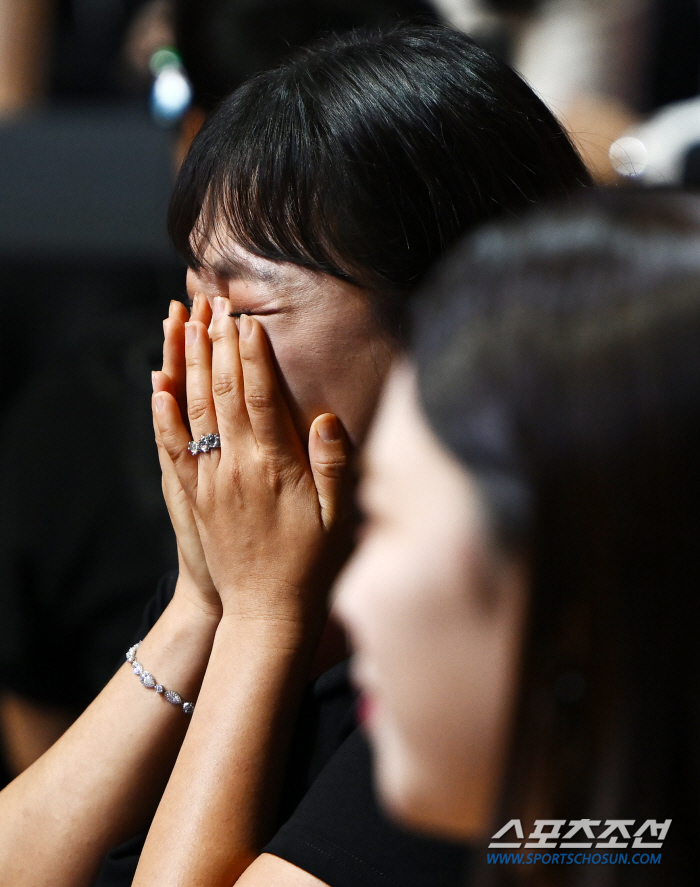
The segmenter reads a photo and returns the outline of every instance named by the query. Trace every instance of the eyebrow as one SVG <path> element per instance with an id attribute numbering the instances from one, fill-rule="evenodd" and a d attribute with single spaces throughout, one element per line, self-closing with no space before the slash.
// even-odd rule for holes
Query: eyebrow
<path id="1" fill-rule="evenodd" d="M 268 266 L 257 265 L 250 261 L 233 256 L 220 255 L 211 262 L 207 262 L 205 267 L 217 276 L 226 278 L 230 280 L 241 280 L 247 282 L 259 282 L 277 284 L 284 284 L 284 273 Z"/>

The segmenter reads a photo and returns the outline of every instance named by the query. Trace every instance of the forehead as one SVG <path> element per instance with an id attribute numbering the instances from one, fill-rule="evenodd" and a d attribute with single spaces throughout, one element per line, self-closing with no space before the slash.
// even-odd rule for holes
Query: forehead
<path id="1" fill-rule="evenodd" d="M 364 454 L 364 463 L 366 480 L 365 489 L 391 491 L 397 502 L 399 495 L 411 496 L 441 469 L 447 456 L 435 438 L 424 417 L 420 405 L 415 370 L 407 360 L 400 359 L 395 362 L 385 385 L 377 413 Z"/>
<path id="2" fill-rule="evenodd" d="M 451 513 L 470 523 L 481 511 L 481 503 L 471 474 L 438 439 L 426 419 L 421 406 L 415 369 L 407 361 L 399 359 L 395 362 L 384 388 L 379 407 L 363 456 L 362 496 L 376 501 L 380 500 L 395 510 L 418 514 L 422 510 L 424 516 L 436 508 L 442 520 Z"/>
<path id="3" fill-rule="evenodd" d="M 302 277 L 307 278 L 314 276 L 312 272 L 298 265 L 288 262 L 275 261 L 257 256 L 244 248 L 229 235 L 218 235 L 210 239 L 202 256 L 201 271 L 218 277 L 250 283 L 258 283 L 278 286 L 290 283 Z"/>
<path id="4" fill-rule="evenodd" d="M 311 311 L 316 317 L 315 323 L 335 328 L 338 335 L 343 330 L 349 335 L 353 330 L 357 335 L 381 329 L 372 306 L 371 294 L 365 289 L 318 270 L 307 268 L 292 262 L 268 259 L 252 254 L 229 235 L 214 238 L 206 245 L 199 270 L 191 269 L 188 273 L 188 289 L 191 295 L 200 290 L 210 298 L 226 289 L 235 308 L 255 313 L 259 309 L 293 312 L 295 316 L 308 316 Z"/>

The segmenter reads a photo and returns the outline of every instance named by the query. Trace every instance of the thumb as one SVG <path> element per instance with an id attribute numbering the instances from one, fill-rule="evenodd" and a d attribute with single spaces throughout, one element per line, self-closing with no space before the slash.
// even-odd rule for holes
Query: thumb
<path id="1" fill-rule="evenodd" d="M 333 414 L 325 413 L 315 419 L 310 429 L 309 442 L 309 460 L 318 496 L 324 528 L 329 529 L 335 523 L 342 511 L 343 497 L 348 485 L 349 471 L 349 444 L 345 433 L 338 419 Z"/>

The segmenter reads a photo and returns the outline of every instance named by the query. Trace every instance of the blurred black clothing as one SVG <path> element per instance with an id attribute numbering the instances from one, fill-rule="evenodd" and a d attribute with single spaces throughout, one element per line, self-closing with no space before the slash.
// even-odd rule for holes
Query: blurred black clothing
<path id="1" fill-rule="evenodd" d="M 0 626 L 0 686 L 36 702 L 61 706 L 78 714 L 106 684 L 125 649 L 160 573 L 176 563 L 174 539 L 160 489 L 160 474 L 150 414 L 150 370 L 159 366 L 162 338 L 159 317 L 164 316 L 162 305 L 156 311 L 114 313 L 89 324 L 64 352 L 59 350 L 23 385 L 3 423 L 4 457 L 0 466 Z"/>
<path id="2" fill-rule="evenodd" d="M 110 329 L 115 323 L 125 328 L 131 317 L 137 329 L 147 329 L 147 314 L 151 315 L 153 332 L 158 334 L 169 300 L 185 293 L 185 270 L 173 251 L 166 234 L 166 216 L 173 175 L 172 137 L 156 128 L 143 113 L 95 108 L 45 111 L 6 121 L 0 125 L 0 167 L 11 172 L 4 176 L 0 197 L 0 306 L 11 343 L 0 351 L 0 408 L 5 411 L 30 374 L 45 364 L 52 365 L 58 354 L 73 349 L 79 354 L 83 342 L 111 336 Z"/>
<path id="3" fill-rule="evenodd" d="M 335 753 L 299 802 L 293 814 L 264 849 L 308 872 L 333 887 L 355 887 L 359 884 L 380 887 L 458 887 L 466 887 L 465 875 L 468 857 L 465 848 L 413 834 L 391 823 L 377 806 L 372 779 L 371 753 L 363 732 L 356 728 Z"/>
<path id="4" fill-rule="evenodd" d="M 370 751 L 355 718 L 355 696 L 348 680 L 348 664 L 346 660 L 323 674 L 307 687 L 302 703 L 282 797 L 278 832 L 262 851 L 280 857 L 335 887 L 463 887 L 467 855 L 463 847 L 414 835 L 391 823 L 379 809 L 373 793 Z M 114 849 L 105 861 L 94 887 L 128 887 L 132 881 L 146 835 L 140 835 Z M 164 577 L 147 608 L 145 619 L 133 640 L 143 639 L 173 596 L 177 573 Z"/>
<path id="5" fill-rule="evenodd" d="M 30 394 L 42 380 L 67 370 L 66 392 L 79 377 L 79 370 L 71 366 L 69 353 L 79 358 L 87 352 L 101 353 L 103 345 L 107 350 L 132 349 L 136 339 L 151 350 L 144 359 L 149 365 L 160 358 L 162 343 L 162 320 L 167 314 L 169 300 L 186 296 L 184 270 L 176 265 L 134 263 L 117 258 L 109 262 L 92 260 L 31 260 L 25 256 L 11 261 L 5 253 L 0 259 L 0 307 L 11 342 L 0 350 L 0 428 L 21 420 L 21 408 L 18 401 Z M 20 411 L 17 419 L 5 417 L 10 410 Z M 11 435 L 17 427 L 14 423 L 8 430 Z M 127 372 L 121 379 L 132 378 Z M 5 501 L 0 499 L 4 512 Z"/>

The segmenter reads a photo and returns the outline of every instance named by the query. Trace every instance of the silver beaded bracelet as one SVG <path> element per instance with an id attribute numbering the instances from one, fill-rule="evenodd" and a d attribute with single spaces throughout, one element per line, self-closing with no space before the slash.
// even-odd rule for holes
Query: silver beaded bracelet
<path id="1" fill-rule="evenodd" d="M 142 642 L 140 641 L 127 651 L 126 656 L 127 661 L 132 664 L 134 674 L 138 676 L 143 686 L 148 689 L 153 689 L 158 694 L 160 694 L 170 703 L 177 706 L 181 706 L 185 714 L 191 715 L 195 708 L 195 704 L 190 702 L 184 702 L 182 698 L 177 692 L 167 689 L 157 682 L 153 675 L 146 671 L 143 667 L 136 659 L 136 653 L 139 647 Z"/>

